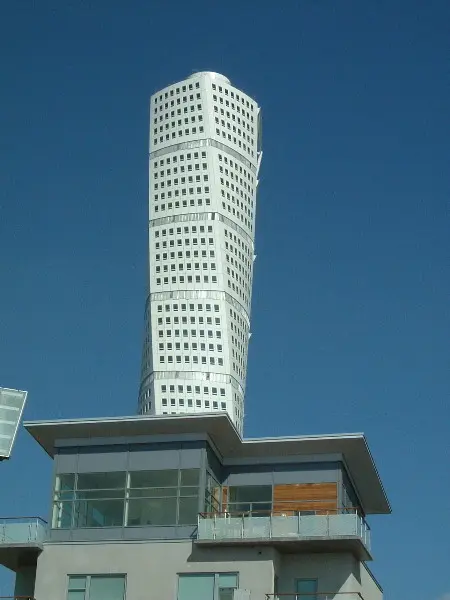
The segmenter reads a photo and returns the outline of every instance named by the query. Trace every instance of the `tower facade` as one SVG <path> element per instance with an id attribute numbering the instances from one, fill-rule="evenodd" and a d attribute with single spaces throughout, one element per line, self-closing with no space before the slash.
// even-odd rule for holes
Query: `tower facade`
<path id="1" fill-rule="evenodd" d="M 150 116 L 149 195 L 149 290 L 145 311 L 145 326 L 138 407 L 139 414 L 182 414 L 227 411 L 238 430 L 242 433 L 250 325 L 254 252 L 256 195 L 261 157 L 261 128 L 260 109 L 254 100 L 231 84 L 225 76 L 211 72 L 199 72 L 182 81 L 164 88 L 151 97 Z"/>

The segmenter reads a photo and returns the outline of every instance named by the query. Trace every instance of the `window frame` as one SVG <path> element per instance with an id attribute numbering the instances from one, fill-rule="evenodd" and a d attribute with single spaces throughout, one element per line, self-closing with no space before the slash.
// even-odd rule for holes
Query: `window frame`
<path id="1" fill-rule="evenodd" d="M 122 578 L 124 584 L 123 589 L 123 595 L 122 600 L 125 600 L 126 596 L 127 588 L 127 573 L 109 573 L 101 574 L 103 573 L 85 574 L 71 573 L 67 574 L 66 591 L 66 600 L 70 600 L 70 591 L 79 592 L 84 592 L 84 600 L 91 600 L 90 596 L 91 582 L 92 579 L 96 579 L 103 578 L 101 579 Z M 85 582 L 84 588 L 79 587 L 70 589 L 70 582 L 71 578 L 84 578 Z"/>
<path id="2" fill-rule="evenodd" d="M 300 578 L 295 578 L 295 596 L 296 600 L 317 600 L 318 594 L 318 578 L 307 578 L 304 577 Z M 300 582 L 315 582 L 315 592 L 299 592 L 298 588 Z"/>
<path id="3" fill-rule="evenodd" d="M 177 573 L 177 600 L 182 600 L 179 595 L 180 593 L 180 579 L 183 577 L 188 578 L 203 577 L 208 576 L 212 577 L 214 582 L 213 589 L 213 598 L 209 600 L 220 600 L 220 589 L 232 589 L 234 590 L 239 589 L 239 579 L 240 573 L 237 571 L 222 571 L 220 572 L 201 572 L 191 573 L 181 572 Z M 220 587 L 220 576 L 235 576 L 236 580 L 236 584 L 235 587 Z"/>
<path id="4" fill-rule="evenodd" d="M 57 530 L 93 529 L 135 527 L 147 527 L 147 523 L 129 524 L 129 516 L 130 502 L 148 499 L 150 505 L 152 500 L 165 498 L 165 493 L 157 493 L 169 488 L 174 490 L 175 494 L 170 493 L 167 497 L 175 498 L 175 518 L 173 523 L 155 523 L 154 526 L 195 526 L 198 513 L 201 509 L 200 500 L 202 496 L 201 468 L 194 468 L 184 469 L 177 468 L 173 469 L 150 469 L 144 471 L 149 473 L 158 473 L 169 471 L 176 473 L 176 484 L 163 486 L 154 484 L 146 486 L 131 486 L 133 474 L 142 473 L 143 471 L 126 471 L 108 472 L 124 474 L 124 486 L 104 490 L 94 486 L 88 489 L 79 489 L 78 484 L 78 475 L 104 475 L 104 473 L 58 473 L 55 478 L 53 489 L 52 515 L 51 528 Z M 94 502 L 109 502 L 114 501 L 122 503 L 122 522 L 118 524 L 84 524 L 80 525 L 79 514 L 81 506 L 88 516 Z M 195 518 L 189 523 L 185 516 L 188 504 L 196 504 Z M 188 486 L 185 482 L 187 477 L 192 477 L 191 471 L 197 471 L 196 476 Z M 64 482 L 68 475 L 72 477 L 72 481 Z M 97 510 L 105 509 L 104 505 L 98 508 L 94 505 Z M 100 496 L 96 496 L 96 492 L 100 492 Z M 142 489 L 141 493 L 135 492 Z"/>

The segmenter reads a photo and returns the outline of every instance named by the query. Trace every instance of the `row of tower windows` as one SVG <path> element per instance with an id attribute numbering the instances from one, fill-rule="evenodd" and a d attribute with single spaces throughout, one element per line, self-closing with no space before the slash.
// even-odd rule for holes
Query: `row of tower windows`
<path id="1" fill-rule="evenodd" d="M 164 397 L 160 400 L 163 408 L 182 408 L 186 407 L 190 408 L 209 409 L 219 410 L 219 404 L 221 410 L 226 410 L 226 402 L 222 401 L 220 403 L 215 400 L 210 401 L 208 398 L 198 398 L 186 397 L 176 399 L 172 397 Z M 242 415 L 242 399 L 235 393 L 234 407 L 238 418 Z M 195 394 L 201 394 L 204 396 L 210 396 L 208 385 L 203 387 L 203 394 L 200 386 L 195 386 Z M 141 406 L 141 414 L 144 414 L 152 410 L 152 401 L 150 400 Z M 220 390 L 220 396 L 225 396 L 225 389 L 212 387 L 211 392 L 211 396 L 218 396 Z M 142 400 L 149 398 L 151 390 L 147 390 L 143 396 Z M 192 386 L 188 385 L 185 392 L 190 395 L 192 394 Z M 170 394 L 175 394 L 175 386 L 170 385 Z M 183 386 L 178 385 L 178 394 L 183 393 Z M 164 391 L 160 392 L 167 395 L 167 386 L 163 384 Z M 168 411 L 164 411 L 163 414 L 168 414 Z M 174 411 L 172 414 L 176 414 Z"/>
<path id="2" fill-rule="evenodd" d="M 164 170 L 159 171 L 159 177 L 168 176 L 175 174 L 193 170 L 200 170 L 200 163 L 191 163 L 184 165 L 180 165 L 185 161 L 199 160 L 199 152 L 191 153 L 169 156 L 160 160 L 155 160 L 153 164 L 154 169 L 156 169 L 165 165 L 178 165 L 171 168 L 167 168 L 165 172 Z M 218 155 L 219 161 L 224 163 L 235 169 L 237 178 L 237 171 L 252 183 L 254 183 L 254 178 L 250 171 L 240 165 L 236 162 L 219 153 Z M 225 169 L 225 174 L 233 178 L 234 176 L 232 172 Z M 201 151 L 201 158 L 206 158 L 206 151 Z M 207 163 L 202 163 L 201 166 L 204 171 L 207 167 Z M 158 172 L 154 171 L 153 176 L 154 178 L 158 178 Z M 223 172 L 223 167 L 220 166 L 220 171 Z"/>
<path id="3" fill-rule="evenodd" d="M 177 110 L 166 111 L 165 113 L 161 113 L 163 107 L 160 107 L 159 112 L 159 118 L 154 116 L 153 120 L 153 124 L 156 125 L 162 121 L 167 121 L 171 118 L 179 117 L 183 114 L 184 115 L 198 111 L 202 110 L 202 104 L 192 104 L 186 105 L 187 97 L 182 104 L 185 104 L 182 111 L 181 108 L 177 108 Z M 194 102 L 194 97 L 190 95 L 189 100 L 190 102 Z M 158 109 L 159 108 L 155 107 L 154 114 L 158 114 Z M 197 100 L 200 100 L 200 94 L 197 94 Z M 181 103 L 181 101 L 177 100 L 178 107 Z M 174 102 L 171 106 L 172 107 L 176 106 Z M 199 118 L 199 122 L 200 121 L 204 120 Z M 170 108 L 167 105 L 166 109 Z"/>
<path id="4" fill-rule="evenodd" d="M 227 210 L 230 215 L 232 215 L 238 219 L 251 231 L 253 231 L 253 226 L 251 221 L 242 213 L 237 209 L 228 203 L 222 202 L 222 206 L 223 210 Z M 253 213 L 249 210 L 250 215 L 249 215 L 252 220 L 253 218 Z"/>
<path id="5" fill-rule="evenodd" d="M 213 102 L 217 103 L 217 102 L 221 105 L 225 105 L 226 107 L 236 111 L 244 116 L 252 122 L 253 122 L 253 116 L 247 111 L 243 107 L 242 111 L 239 105 L 236 105 L 225 98 L 225 100 L 222 96 L 218 96 L 213 94 Z M 216 112 L 219 107 L 214 103 L 214 108 Z M 222 115 L 224 114 L 222 107 L 220 110 Z"/>
<path id="6" fill-rule="evenodd" d="M 237 274 L 234 270 L 229 267 L 227 267 L 227 275 L 229 276 L 237 282 L 243 288 L 242 292 L 247 292 L 247 294 L 242 294 L 245 296 L 249 294 L 250 288 L 250 279 L 249 277 L 245 278 Z M 231 287 L 232 280 L 231 282 L 228 278 L 228 287 Z"/>
<path id="7" fill-rule="evenodd" d="M 170 141 L 170 139 L 174 139 L 184 136 L 182 135 L 188 136 L 197 134 L 197 127 L 190 128 L 185 128 L 184 130 L 180 129 L 176 132 L 172 132 L 171 134 L 165 134 L 165 136 L 159 136 L 159 143 L 163 143 L 165 141 Z M 204 133 L 204 127 L 199 125 L 198 129 L 198 133 Z M 154 138 L 153 144 L 158 145 L 158 138 Z"/>
<path id="8" fill-rule="evenodd" d="M 169 237 L 176 235 L 188 234 L 190 233 L 194 235 L 198 233 L 202 234 L 209 233 L 213 233 L 213 226 L 209 224 L 206 228 L 204 225 L 193 225 L 166 229 L 155 229 L 154 234 L 155 239 Z M 251 251 L 248 245 L 240 237 L 224 228 L 224 236 L 232 241 L 229 242 L 225 239 L 225 248 L 235 254 L 239 259 L 244 261 L 246 260 L 245 255 L 250 258 L 251 254 Z M 200 245 L 213 244 L 214 242 L 214 238 L 208 237 L 209 238 L 192 238 L 192 245 L 198 245 L 198 240 L 200 240 Z M 167 254 L 163 254 L 161 258 L 165 259 L 167 258 Z M 168 242 L 162 241 L 163 247 Z M 190 245 L 189 241 L 186 245 Z M 160 249 L 158 245 L 156 249 Z M 236 246 L 233 245 L 233 241 Z"/>
<path id="9" fill-rule="evenodd" d="M 195 401 L 195 406 L 198 408 L 206 407 L 204 408 L 211 408 L 219 409 L 219 404 L 216 399 L 211 402 L 208 400 L 202 400 L 198 397 Z M 161 398 L 161 406 L 177 406 L 177 402 L 175 398 Z M 193 406 L 193 398 L 178 398 L 178 406 Z M 226 402 L 221 402 L 220 407 L 222 410 L 226 410 L 227 406 Z"/>
<path id="10" fill-rule="evenodd" d="M 160 167 L 164 165 L 176 164 L 185 161 L 183 160 L 189 161 L 193 159 L 196 160 L 200 157 L 198 152 L 193 153 L 187 153 L 185 156 L 184 154 L 168 156 L 159 160 L 155 160 L 153 165 L 155 168 L 159 166 Z M 201 151 L 201 157 L 206 159 L 206 151 Z"/>
<path id="11" fill-rule="evenodd" d="M 171 168 L 167 168 L 166 170 L 162 169 L 153 173 L 153 178 L 156 179 L 161 178 L 165 176 L 169 176 L 178 174 L 178 172 L 183 173 L 188 172 L 192 172 L 193 170 L 198 171 L 200 170 L 200 163 L 190 163 L 186 165 L 182 165 Z M 207 170 L 207 162 L 203 162 L 201 165 L 202 170 Z"/>
<path id="12" fill-rule="evenodd" d="M 184 118 L 165 123 L 164 125 L 159 125 L 159 130 L 157 126 L 154 129 L 154 135 L 158 135 L 158 130 L 160 134 L 161 133 L 166 132 L 170 129 L 175 129 L 176 127 L 180 127 L 185 126 L 190 124 L 191 126 L 197 123 L 203 123 L 203 115 L 193 115 L 189 118 L 190 117 L 184 117 Z M 162 115 L 159 119 L 162 120 Z M 195 133 L 195 131 L 192 132 Z"/>
<path id="13" fill-rule="evenodd" d="M 214 238 L 210 237 L 201 237 L 199 238 L 195 237 L 193 238 L 184 238 L 184 245 L 186 246 L 193 245 L 191 246 L 202 245 L 214 245 Z M 183 238 L 179 237 L 176 239 L 178 247 L 179 246 L 183 245 Z M 159 237 L 157 229 L 155 232 L 155 238 Z M 178 231 L 178 227 L 176 235 L 182 235 Z M 171 233 L 173 234 L 168 234 L 173 236 L 175 234 Z M 191 232 L 195 235 L 197 233 Z M 155 259 L 159 261 L 159 258 Z M 171 241 L 176 241 L 174 240 L 168 240 Z M 190 232 L 185 232 L 188 234 Z"/>
<path id="14" fill-rule="evenodd" d="M 206 344 L 202 343 L 192 342 L 189 346 L 189 342 L 183 342 L 183 350 L 187 351 L 191 350 L 196 351 L 206 351 Z M 172 342 L 166 343 L 162 342 L 158 344 L 158 351 L 172 351 L 175 346 L 175 350 L 181 350 L 181 342 L 176 342 L 174 346 Z M 217 344 L 215 345 L 210 343 L 208 346 L 208 352 L 222 352 L 223 348 L 222 344 Z"/>
<path id="15" fill-rule="evenodd" d="M 153 123 L 154 127 L 160 123 L 160 127 L 159 131 L 161 132 L 170 128 L 174 128 L 176 123 L 179 125 L 190 123 L 188 117 L 184 116 L 182 120 L 176 118 L 183 115 L 187 115 L 191 114 L 191 123 L 203 122 L 202 105 L 200 104 L 193 104 L 189 106 L 184 106 L 183 110 L 180 108 L 159 115 L 159 118 L 154 116 Z M 164 121 L 168 121 L 162 128 L 161 124 Z M 158 128 L 154 129 L 154 134 L 157 135 Z M 169 119 L 176 119 L 175 121 L 170 120 L 170 127 L 169 124 Z M 197 113 L 193 115 L 192 113 Z"/>
<path id="16" fill-rule="evenodd" d="M 228 279 L 227 282 L 228 288 L 229 290 L 234 292 L 245 304 L 249 304 L 249 294 L 245 291 L 243 291 L 239 285 L 237 285 L 232 281 Z"/>
<path id="17" fill-rule="evenodd" d="M 232 232 L 229 232 L 225 227 L 224 230 L 224 235 L 236 244 L 248 254 L 248 256 L 251 256 L 251 252 L 249 246 L 242 241 L 241 240 L 240 236 L 238 236 Z M 226 241 L 225 244 L 227 243 Z"/>
<path id="18" fill-rule="evenodd" d="M 189 271 L 193 270 L 198 271 L 201 269 L 204 271 L 209 269 L 215 271 L 216 269 L 216 263 L 213 262 L 209 263 L 201 263 L 195 262 L 193 263 L 190 262 L 186 263 L 172 263 L 170 266 L 170 272 L 179 271 Z M 169 272 L 169 264 L 164 264 L 162 270 L 164 272 Z M 156 273 L 161 273 L 161 266 L 157 264 L 156 269 Z"/>
<path id="19" fill-rule="evenodd" d="M 231 263 L 234 267 L 238 269 L 238 271 L 245 275 L 249 280 L 251 276 L 250 266 L 251 264 L 249 260 L 243 258 L 243 262 L 242 262 L 236 258 L 234 258 L 227 253 L 226 254 L 226 261 Z"/>
<path id="20" fill-rule="evenodd" d="M 247 327 L 247 323 L 237 312 L 232 309 L 229 310 L 230 316 L 233 319 L 243 327 Z"/>
<path id="21" fill-rule="evenodd" d="M 169 256 L 171 260 L 174 260 L 176 256 L 180 259 L 186 258 L 187 259 L 191 259 L 191 254 L 193 258 L 200 258 L 198 257 L 207 258 L 208 256 L 208 251 L 204 249 L 200 251 L 196 249 L 191 252 L 190 250 L 185 250 L 187 251 L 180 250 L 176 252 L 163 253 L 162 256 L 165 261 Z M 163 249 L 167 249 L 167 240 L 162 242 L 155 242 L 155 250 L 159 251 L 162 244 Z M 215 250 L 211 249 L 209 251 L 209 258 L 215 258 Z M 169 240 L 169 247 L 174 247 L 174 240 Z"/>
<path id="22" fill-rule="evenodd" d="M 213 275 L 212 276 L 206 275 L 203 276 L 203 282 L 200 275 L 196 275 L 195 278 L 192 276 L 187 276 L 186 278 L 184 275 L 178 277 L 172 275 L 170 283 L 173 284 L 178 284 L 176 283 L 185 284 L 202 283 L 207 284 L 211 283 L 213 284 L 217 284 L 217 276 Z M 162 278 L 156 278 L 156 285 L 169 285 L 169 277 L 164 277 Z"/>
<path id="23" fill-rule="evenodd" d="M 163 305 L 159 303 L 156 308 L 158 314 L 165 314 L 164 319 L 161 315 L 157 317 L 157 325 L 161 327 L 165 321 L 166 325 L 176 324 L 198 324 L 203 325 L 206 318 L 206 324 L 211 325 L 220 326 L 222 317 L 206 315 L 206 317 L 195 312 L 220 313 L 220 308 L 219 304 L 201 303 L 196 304 L 192 303 L 188 304 L 183 303 L 179 305 L 175 303 Z M 230 327 L 232 332 L 239 336 L 244 343 L 248 338 L 248 323 L 234 310 L 230 308 Z M 189 313 L 180 315 L 171 313 L 180 313 Z M 213 332 L 208 332 L 210 338 Z M 196 337 L 196 332 L 193 336 Z"/>
<path id="24" fill-rule="evenodd" d="M 169 364 L 183 364 L 181 363 L 190 364 L 191 362 L 195 365 L 197 364 L 208 365 L 208 356 L 201 356 L 188 354 L 184 356 L 184 362 L 183 360 L 183 356 L 179 355 L 174 356 L 172 355 L 164 356 L 166 355 L 159 355 L 159 363 L 163 365 L 166 361 Z M 209 364 L 212 366 L 223 366 L 223 358 L 217 358 L 217 363 L 215 357 L 211 356 L 209 359 Z"/>
<path id="25" fill-rule="evenodd" d="M 210 190 L 209 186 L 205 186 L 203 191 L 201 187 L 197 186 L 197 187 L 184 188 L 178 189 L 173 190 L 174 197 L 179 197 L 180 195 L 184 196 L 188 194 L 191 195 L 196 194 L 200 194 L 204 193 L 209 194 Z M 172 191 L 167 191 L 167 198 L 172 198 Z M 165 199 L 165 192 L 161 192 L 160 199 Z M 158 202 L 159 197 L 155 193 L 154 200 Z"/>
<path id="26" fill-rule="evenodd" d="M 204 225 L 197 226 L 193 225 L 191 226 L 184 226 L 183 228 L 180 226 L 175 229 L 173 228 L 157 230 L 155 232 L 155 237 L 158 238 L 161 232 L 161 237 L 165 237 L 167 235 L 171 236 L 175 233 L 178 235 L 191 233 L 195 234 L 200 233 L 204 234 L 205 233 L 212 233 L 213 229 L 212 225 L 208 225 L 205 229 Z"/>
<path id="27" fill-rule="evenodd" d="M 154 110 L 155 114 L 164 110 L 167 110 L 176 106 L 180 106 L 181 104 L 185 104 L 189 102 L 194 102 L 194 100 L 201 100 L 201 96 L 200 92 L 196 92 L 195 94 L 191 94 L 174 99 L 159 105 L 155 102 Z"/>
<path id="28" fill-rule="evenodd" d="M 165 325 L 170 325 L 173 321 L 173 324 L 188 324 L 188 317 L 184 315 L 182 317 L 176 316 L 171 317 L 170 314 L 164 318 Z M 191 315 L 189 317 L 189 324 L 195 325 L 197 322 L 202 325 L 205 323 L 205 317 L 201 316 Z M 219 326 L 221 325 L 221 317 L 214 317 L 214 325 Z M 213 325 L 213 318 L 209 316 L 206 319 L 206 325 Z M 158 326 L 163 324 L 163 318 L 158 316 L 157 322 Z"/>
<path id="29" fill-rule="evenodd" d="M 207 337 L 211 339 L 215 336 L 218 339 L 222 339 L 222 334 L 221 330 L 208 330 L 206 331 L 202 329 L 198 330 L 194 329 L 190 330 L 184 329 L 182 330 L 176 329 L 173 331 L 174 335 L 172 337 L 172 330 L 168 329 L 164 330 L 160 329 L 158 332 L 158 338 L 179 337 L 197 337 L 198 332 L 198 337 L 203 338 Z"/>
<path id="30" fill-rule="evenodd" d="M 232 253 L 238 258 L 245 263 L 250 267 L 251 266 L 251 262 L 249 258 L 247 258 L 250 254 L 250 250 L 246 244 L 240 243 L 240 239 L 238 238 L 237 248 L 234 246 L 232 242 L 225 241 L 225 249 L 230 251 Z M 245 252 L 241 252 L 240 248 Z"/>
<path id="31" fill-rule="evenodd" d="M 162 256 L 165 261 L 169 256 L 171 260 L 175 260 L 176 255 L 178 259 L 191 259 L 191 254 L 193 258 L 200 258 L 198 257 L 207 258 L 208 256 L 208 252 L 205 248 L 200 251 L 196 249 L 191 252 L 190 250 L 182 251 L 184 250 L 177 251 L 177 253 L 173 252 L 166 253 L 165 251 Z M 163 248 L 167 248 L 167 241 L 163 241 L 162 243 L 158 242 L 155 243 L 155 248 L 158 252 L 160 248 L 161 243 Z M 209 258 L 215 258 L 215 250 L 211 249 L 209 251 Z M 175 240 L 169 240 L 170 247 L 175 245 L 170 243 Z M 158 255 L 161 256 L 161 254 Z"/>
<path id="32" fill-rule="evenodd" d="M 189 203 L 186 198 L 181 201 L 177 200 L 174 202 L 162 203 L 160 206 L 157 202 L 158 199 L 156 194 L 153 209 L 154 213 L 163 212 L 166 210 L 178 209 L 181 205 L 184 209 L 189 206 L 193 207 L 196 206 L 202 207 L 204 203 L 206 206 L 210 206 L 211 202 L 209 198 L 201 199 L 203 198 L 190 198 Z M 238 219 L 251 231 L 253 230 L 253 226 L 249 219 L 246 218 L 239 210 L 224 202 L 222 202 L 222 208 Z M 250 219 L 253 219 L 253 212 L 244 206 L 242 202 L 241 203 L 242 210 L 249 214 Z M 222 190 L 222 196 L 226 195 L 228 200 L 235 202 L 234 197 Z M 167 196 L 171 196 L 171 192 L 169 192 Z M 177 197 L 178 193 L 176 190 L 175 194 Z M 160 195 L 163 197 L 164 193 Z"/>
<path id="33" fill-rule="evenodd" d="M 254 156 L 254 151 L 243 142 L 241 140 L 237 140 L 235 136 L 233 136 L 229 133 L 228 133 L 223 129 L 216 128 L 215 131 L 216 135 L 221 137 L 231 142 L 252 156 Z"/>
<path id="34" fill-rule="evenodd" d="M 254 128 L 247 122 L 234 114 L 227 111 L 223 112 L 221 109 L 220 114 L 226 117 L 227 121 L 216 116 L 215 119 L 215 123 L 222 126 L 222 127 L 226 127 L 234 132 L 237 132 L 239 136 L 241 133 L 239 127 L 236 131 L 236 127 L 230 124 L 230 120 L 237 122 L 238 126 L 241 126 L 252 134 L 254 133 Z M 245 137 L 245 130 L 242 133 Z"/>
<path id="35" fill-rule="evenodd" d="M 203 199 L 198 197 L 197 199 L 191 198 L 188 203 L 187 199 L 182 200 L 181 205 L 185 209 L 188 205 L 192 207 L 196 206 L 203 207 Z M 173 206 L 177 209 L 180 208 L 180 201 L 176 200 L 174 203 L 170 202 L 167 203 L 167 210 L 172 210 Z M 163 203 L 162 205 L 154 204 L 153 209 L 155 213 L 161 210 L 162 212 L 166 210 L 166 204 Z M 211 202 L 209 198 L 205 198 L 204 203 L 206 206 L 210 206 Z M 168 195 L 172 195 L 170 191 Z M 161 196 L 165 196 L 162 193 Z"/>
<path id="36" fill-rule="evenodd" d="M 162 92 L 159 96 L 154 96 L 154 103 L 162 103 L 164 99 L 169 99 L 167 98 L 172 97 L 175 95 L 179 95 L 181 92 L 184 93 L 188 91 L 192 91 L 194 88 L 194 83 L 190 83 L 190 84 L 179 87 L 171 88 L 163 94 Z M 199 89 L 200 85 L 198 81 L 195 84 L 195 89 Z"/>
<path id="37" fill-rule="evenodd" d="M 250 182 L 253 183 L 253 179 L 245 168 L 243 170 L 241 166 L 240 174 L 244 174 L 244 180 L 236 174 L 232 171 L 227 168 L 225 168 L 221 165 L 219 165 L 219 171 L 222 175 L 224 173 L 226 177 L 229 177 L 236 180 L 236 183 L 238 183 L 242 186 L 249 191 L 252 191 L 252 186 L 245 181 L 245 176 L 247 175 Z M 238 169 L 237 164 L 236 166 L 236 172 Z M 231 165 L 232 163 L 231 159 L 230 161 Z"/>
<path id="38" fill-rule="evenodd" d="M 220 183 L 222 187 L 221 192 L 221 196 L 236 205 L 242 208 L 246 213 L 251 214 L 250 208 L 253 209 L 253 201 L 251 197 L 244 191 L 233 184 L 221 177 L 220 179 Z M 234 196 L 234 192 L 244 200 L 244 202 L 237 197 Z M 230 188 L 233 194 L 229 192 Z M 226 186 L 227 190 L 224 189 Z"/>
<path id="39" fill-rule="evenodd" d="M 254 106 L 247 100 L 243 97 L 238 94 L 233 92 L 232 90 L 228 90 L 228 88 L 224 86 L 224 87 L 221 86 L 214 83 L 212 83 L 212 88 L 214 91 L 218 91 L 221 95 L 223 92 L 226 96 L 230 95 L 231 99 L 235 99 L 239 102 L 240 100 L 242 104 L 253 111 L 254 110 Z"/>
<path id="40" fill-rule="evenodd" d="M 191 394 L 193 393 L 198 394 L 202 393 L 209 396 L 210 390 L 212 395 L 218 395 L 219 392 L 221 396 L 225 396 L 225 388 L 211 387 L 211 391 L 209 386 L 203 386 L 203 392 L 201 386 L 193 386 L 189 385 L 183 386 L 184 385 L 178 385 L 176 387 L 178 395 L 184 393 L 184 386 L 187 394 Z M 168 391 L 171 394 L 175 393 L 175 389 L 175 385 L 161 384 L 161 393 L 165 395 Z"/>
<path id="41" fill-rule="evenodd" d="M 208 312 L 214 311 L 215 312 L 219 312 L 221 307 L 217 304 L 212 305 L 208 303 L 204 304 L 203 303 L 199 303 L 196 305 L 191 302 L 188 306 L 185 302 L 179 305 L 177 304 L 172 304 L 172 306 L 169 304 L 164 305 L 164 310 L 167 312 L 171 311 L 177 312 L 180 307 L 181 312 L 187 310 L 192 311 L 197 310 L 201 312 L 204 310 Z M 163 305 L 157 305 L 157 311 L 161 313 L 163 309 Z"/>
<path id="42" fill-rule="evenodd" d="M 209 175 L 207 174 L 202 175 L 204 176 L 198 175 L 195 176 L 181 177 L 179 181 L 176 177 L 173 181 L 174 186 L 183 185 L 187 183 L 194 183 L 209 182 Z M 168 180 L 159 182 L 154 182 L 153 186 L 155 190 L 161 189 L 165 189 L 165 187 L 171 187 L 172 183 L 172 180 Z"/>
<path id="43" fill-rule="evenodd" d="M 236 127 L 235 125 L 231 125 L 229 122 L 225 123 L 225 121 L 216 117 L 215 119 L 216 125 L 221 125 L 222 136 L 225 137 L 223 133 L 225 128 L 231 131 L 241 137 L 249 143 L 252 144 L 254 141 L 252 137 L 244 131 L 241 131 L 240 127 Z M 236 144 L 236 136 L 231 136 L 228 132 L 226 138 Z M 216 135 L 221 135 L 218 126 L 216 129 Z M 246 149 L 245 144 L 241 144 L 245 151 Z M 237 145 L 241 146 L 240 139 Z"/>
<path id="44" fill-rule="evenodd" d="M 156 277 L 155 282 L 157 286 L 173 285 L 180 284 L 218 284 L 218 279 L 216 275 L 199 275 L 191 276 L 179 275 L 177 276 Z M 246 283 L 244 279 L 231 270 L 230 276 L 235 278 L 237 283 L 230 279 L 227 279 L 227 286 L 231 293 L 231 291 L 241 299 L 244 303 L 248 304 L 250 299 L 250 285 Z"/>

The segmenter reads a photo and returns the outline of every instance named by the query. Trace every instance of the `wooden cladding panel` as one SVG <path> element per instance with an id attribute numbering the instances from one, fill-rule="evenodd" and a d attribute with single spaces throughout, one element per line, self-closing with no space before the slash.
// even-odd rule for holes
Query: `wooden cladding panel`
<path id="1" fill-rule="evenodd" d="M 312 483 L 310 484 L 297 484 L 275 485 L 273 495 L 273 511 L 295 511 L 322 510 L 324 511 L 337 509 L 337 483 Z"/>
<path id="2" fill-rule="evenodd" d="M 325 513 L 337 509 L 337 483 L 308 483 L 306 484 L 281 484 L 273 486 L 273 512 L 290 512 L 316 510 L 320 515 L 321 510 Z M 227 486 L 223 486 L 222 491 L 222 511 L 228 510 L 229 490 Z"/>
<path id="3" fill-rule="evenodd" d="M 311 483 L 309 484 L 297 484 L 275 485 L 274 488 L 274 502 L 286 500 L 337 500 L 337 483 Z"/>
<path id="4" fill-rule="evenodd" d="M 226 511 L 228 508 L 228 503 L 229 491 L 228 486 L 223 486 L 222 491 L 222 511 Z"/>

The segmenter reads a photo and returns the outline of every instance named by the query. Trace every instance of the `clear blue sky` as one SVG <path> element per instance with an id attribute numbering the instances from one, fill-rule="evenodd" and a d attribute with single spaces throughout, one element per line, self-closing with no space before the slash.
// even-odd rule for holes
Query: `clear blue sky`
<path id="1" fill-rule="evenodd" d="M 0 385 L 30 390 L 25 419 L 134 414 L 136 407 L 146 279 L 148 104 L 150 93 L 199 69 L 222 72 L 262 104 L 264 153 L 257 212 L 255 276 L 245 433 L 249 436 L 365 431 L 393 507 L 393 516 L 371 518 L 375 560 L 371 566 L 385 588 L 385 600 L 437 600 L 450 591 L 449 365 L 450 347 L 450 168 L 450 2 L 446 0 L 282 0 L 174 1 L 164 0 L 3 0 L 0 9 Z M 52 463 L 24 431 L 20 432 L 11 462 L 0 465 L 0 515 L 48 514 Z M 11 576 L 0 573 L 0 594 L 10 592 Z"/>

